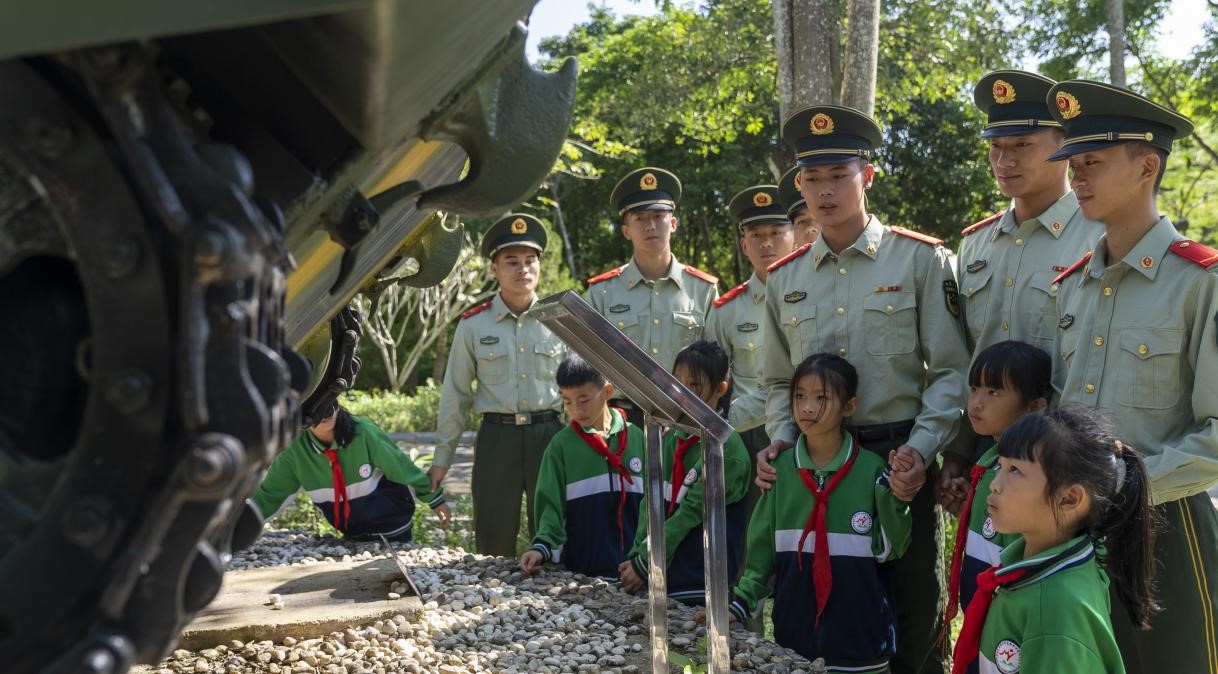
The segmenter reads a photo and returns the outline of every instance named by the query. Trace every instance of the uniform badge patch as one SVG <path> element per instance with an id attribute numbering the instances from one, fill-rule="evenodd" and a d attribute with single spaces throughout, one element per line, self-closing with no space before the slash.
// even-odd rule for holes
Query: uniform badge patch
<path id="1" fill-rule="evenodd" d="M 636 456 L 631 458 L 628 464 L 630 471 L 636 474 L 641 474 L 643 467 L 643 463 L 641 458 Z"/>
<path id="2" fill-rule="evenodd" d="M 363 464 L 358 468 L 358 473 L 361 478 L 369 478 L 372 473 L 372 467 L 368 464 Z"/>
<path id="3" fill-rule="evenodd" d="M 982 534 L 985 539 L 992 539 L 996 534 L 992 518 L 987 512 L 987 516 L 982 525 Z"/>
<path id="4" fill-rule="evenodd" d="M 484 345 L 493 345 L 499 343 L 500 339 L 494 336 L 485 336 L 480 339 L 479 342 Z"/>
<path id="5" fill-rule="evenodd" d="M 692 485 L 696 481 L 698 474 L 696 469 L 690 469 L 686 474 L 683 481 L 686 486 Z"/>
<path id="6" fill-rule="evenodd" d="M 527 224 L 525 220 L 517 217 L 511 224 L 511 232 L 514 234 L 523 234 L 527 232 Z"/>
<path id="7" fill-rule="evenodd" d="M 972 262 L 966 266 L 966 271 L 970 273 L 975 273 L 985 268 L 987 264 L 987 260 L 983 259 L 979 259 Z"/>
<path id="8" fill-rule="evenodd" d="M 817 113 L 810 119 L 810 131 L 815 135 L 825 135 L 833 133 L 835 125 L 831 117 L 824 113 Z"/>
<path id="9" fill-rule="evenodd" d="M 1056 94 L 1055 103 L 1062 117 L 1067 120 L 1078 116 L 1081 112 L 1081 107 L 1077 98 L 1071 94 L 1064 91 L 1060 91 Z"/>
<path id="10" fill-rule="evenodd" d="M 1065 314 L 1059 318 L 1058 324 L 1060 328 L 1064 330 L 1068 328 L 1073 324 L 1074 320 L 1073 315 Z"/>
<path id="11" fill-rule="evenodd" d="M 851 526 L 853 530 L 860 534 L 865 534 L 871 531 L 873 524 L 873 519 L 870 513 L 863 511 L 859 511 L 854 514 L 851 519 Z"/>
<path id="12" fill-rule="evenodd" d="M 609 313 L 624 313 L 630 310 L 630 305 L 622 304 L 617 304 L 609 307 Z"/>
<path id="13" fill-rule="evenodd" d="M 803 300 L 807 297 L 807 293 L 802 291 L 795 291 L 790 293 L 789 293 L 784 296 L 784 301 L 788 303 L 795 303 L 799 302 Z"/>
<path id="14" fill-rule="evenodd" d="M 954 280 L 948 279 L 943 282 L 943 286 L 946 308 L 953 317 L 959 317 L 960 313 L 959 294 L 958 286 Z"/>
<path id="15" fill-rule="evenodd" d="M 1020 646 L 1015 642 L 1011 640 L 1001 640 L 995 649 L 994 660 L 995 664 L 1000 672 L 1004 674 L 1015 674 L 1020 671 Z"/>
<path id="16" fill-rule="evenodd" d="M 759 324 L 746 322 L 744 323 L 736 325 L 739 332 L 748 332 L 757 331 L 759 328 Z"/>
<path id="17" fill-rule="evenodd" d="M 753 197 L 753 202 L 756 207 L 763 208 L 771 205 L 773 201 L 770 195 L 765 192 L 756 192 Z"/>

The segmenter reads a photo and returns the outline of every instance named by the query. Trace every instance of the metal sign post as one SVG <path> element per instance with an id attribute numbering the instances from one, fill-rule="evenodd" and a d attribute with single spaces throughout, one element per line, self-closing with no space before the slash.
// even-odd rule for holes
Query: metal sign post
<path id="1" fill-rule="evenodd" d="M 709 674 L 728 674 L 730 659 L 728 644 L 728 582 L 723 445 L 733 430 L 728 423 L 573 291 L 566 291 L 540 300 L 529 312 L 613 383 L 617 390 L 644 411 L 648 478 L 645 494 L 648 503 L 650 633 L 653 674 L 667 674 L 667 602 L 661 433 L 662 427 L 677 428 L 699 434 L 703 445 L 704 517 L 703 533 Z"/>

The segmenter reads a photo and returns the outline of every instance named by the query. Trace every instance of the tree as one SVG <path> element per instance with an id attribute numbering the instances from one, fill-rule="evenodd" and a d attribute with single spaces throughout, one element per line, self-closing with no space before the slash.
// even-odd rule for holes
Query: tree
<path id="1" fill-rule="evenodd" d="M 1119 86 L 1126 86 L 1126 76 L 1124 63 L 1125 51 L 1125 33 L 1124 0 L 1106 0 L 1107 10 L 1106 30 L 1109 38 L 1109 81 Z"/>

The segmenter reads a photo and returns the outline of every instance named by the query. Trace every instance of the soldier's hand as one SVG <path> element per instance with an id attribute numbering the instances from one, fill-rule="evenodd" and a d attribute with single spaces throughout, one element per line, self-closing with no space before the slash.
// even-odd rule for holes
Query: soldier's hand
<path id="1" fill-rule="evenodd" d="M 431 480 L 431 488 L 433 492 L 439 487 L 449 470 L 449 466 L 440 466 L 434 465 L 429 468 L 428 474 Z"/>
<path id="2" fill-rule="evenodd" d="M 894 495 L 900 500 L 907 502 L 912 501 L 915 495 L 925 482 L 926 476 L 926 467 L 922 456 L 913 448 L 906 443 L 895 450 L 896 454 L 909 459 L 913 466 L 906 470 L 900 471 L 894 470 L 891 474 L 889 481 Z"/>
<path id="3" fill-rule="evenodd" d="M 776 479 L 776 472 L 771 463 L 784 451 L 794 445 L 780 439 L 776 439 L 756 454 L 756 474 L 755 483 L 761 491 L 768 492 L 772 487 Z"/>
<path id="4" fill-rule="evenodd" d="M 958 477 L 953 479 L 946 489 L 940 491 L 946 496 L 940 501 L 940 505 L 948 512 L 954 516 L 959 517 L 965 500 L 967 498 L 968 480 L 962 477 Z"/>
<path id="5" fill-rule="evenodd" d="M 446 502 L 434 508 L 433 511 L 441 527 L 446 529 L 451 519 L 451 508 Z"/>
<path id="6" fill-rule="evenodd" d="M 519 564 L 519 568 L 527 575 L 532 576 L 539 572 L 542 568 L 543 560 L 541 553 L 536 550 L 529 550 L 522 555 Z"/>
<path id="7" fill-rule="evenodd" d="M 949 504 L 957 498 L 959 491 L 956 485 L 956 480 L 962 477 L 968 470 L 968 461 L 960 455 L 952 452 L 944 452 L 943 460 L 936 492 L 936 500 L 940 505 L 954 514 L 949 508 Z"/>

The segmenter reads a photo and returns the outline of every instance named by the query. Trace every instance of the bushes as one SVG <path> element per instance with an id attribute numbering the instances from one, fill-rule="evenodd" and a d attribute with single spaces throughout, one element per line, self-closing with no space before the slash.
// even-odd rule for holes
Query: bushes
<path id="1" fill-rule="evenodd" d="M 411 395 L 385 391 L 352 391 L 342 396 L 342 405 L 353 414 L 367 418 L 387 433 L 404 432 L 434 432 L 437 426 L 441 387 L 430 377 L 424 384 L 419 385 Z M 471 410 L 466 421 L 466 430 L 477 429 L 477 420 Z"/>

